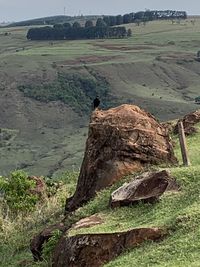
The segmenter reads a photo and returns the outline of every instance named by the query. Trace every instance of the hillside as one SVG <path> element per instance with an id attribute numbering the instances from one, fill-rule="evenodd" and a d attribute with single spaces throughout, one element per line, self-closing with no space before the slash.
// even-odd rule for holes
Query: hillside
<path id="1" fill-rule="evenodd" d="M 80 219 L 97 213 L 103 219 L 103 224 L 87 229 L 75 230 L 71 230 L 69 234 L 74 235 L 80 233 L 107 233 L 120 231 L 142 227 L 164 227 L 170 230 L 169 235 L 157 243 L 147 242 L 136 248 L 126 252 L 105 266 L 125 266 L 129 267 L 140 266 L 157 266 L 176 267 L 199 266 L 199 207 L 199 170 L 200 163 L 199 156 L 199 147 L 200 135 L 199 133 L 187 138 L 189 153 L 192 165 L 191 167 L 176 167 L 168 169 L 177 180 L 181 186 L 181 190 L 177 192 L 169 192 L 163 195 L 159 202 L 153 204 L 138 203 L 140 204 L 127 207 L 123 207 L 112 210 L 108 208 L 108 204 L 111 192 L 125 181 L 130 180 L 130 177 L 126 177 L 121 181 L 110 189 L 104 190 L 98 194 L 96 198 L 83 207 L 77 210 L 71 217 L 66 220 L 67 225 Z M 76 173 L 71 174 L 67 173 L 61 178 L 68 186 L 61 187 L 57 195 L 50 199 L 49 203 L 44 203 L 38 206 L 36 211 L 28 216 L 19 216 L 14 220 L 8 217 L 6 220 L 0 217 L 1 227 L 0 252 L 1 266 L 51 266 L 48 260 L 52 247 L 59 236 L 55 236 L 45 250 L 46 261 L 40 264 L 34 264 L 29 249 L 29 244 L 30 236 L 32 236 L 43 228 L 62 219 L 64 200 L 66 195 L 71 196 L 75 188 L 76 180 Z M 176 144 L 176 154 L 180 160 L 180 151 L 177 138 L 173 137 Z M 198 127 L 200 131 L 200 124 Z"/>
<path id="2" fill-rule="evenodd" d="M 189 21 L 183 21 L 179 24 L 173 24 L 169 21 L 157 21 L 138 26 L 128 23 L 127 28 L 132 28 L 133 37 L 126 39 L 67 41 L 41 42 L 26 41 L 26 34 L 29 27 L 17 27 L 0 29 L 0 86 L 1 92 L 0 107 L 1 129 L 10 137 L 1 144 L 0 153 L 1 160 L 0 167 L 2 174 L 6 174 L 15 169 L 23 169 L 37 175 L 55 176 L 67 169 L 78 170 L 82 158 L 85 140 L 87 135 L 87 126 L 89 119 L 89 113 L 79 113 L 73 106 L 54 99 L 43 102 L 26 96 L 19 90 L 18 86 L 30 86 L 43 85 L 52 86 L 57 80 L 59 74 L 77 73 L 93 80 L 95 75 L 105 78 L 109 85 L 109 97 L 102 100 L 104 107 L 115 106 L 121 103 L 132 103 L 140 106 L 153 114 L 161 120 L 165 120 L 177 118 L 197 108 L 194 102 L 194 98 L 199 95 L 199 83 L 200 79 L 199 64 L 195 59 L 200 45 L 199 25 L 200 20 L 196 19 L 195 26 Z"/>

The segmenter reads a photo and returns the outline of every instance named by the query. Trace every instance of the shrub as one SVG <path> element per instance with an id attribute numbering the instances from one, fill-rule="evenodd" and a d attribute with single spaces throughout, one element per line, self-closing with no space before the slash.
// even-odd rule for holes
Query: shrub
<path id="1" fill-rule="evenodd" d="M 89 113 L 91 109 L 91 104 L 94 98 L 98 95 L 102 99 L 102 103 L 108 102 L 108 95 L 110 88 L 109 84 L 104 77 L 100 76 L 98 73 L 94 72 L 90 76 L 86 77 L 80 74 L 71 74 L 59 73 L 57 80 L 50 84 L 24 85 L 18 86 L 18 89 L 23 93 L 25 97 L 29 97 L 42 102 L 57 101 L 61 101 L 66 104 L 73 108 L 76 112 L 83 113 Z M 106 107 L 105 103 L 102 107 Z"/>
<path id="2" fill-rule="evenodd" d="M 28 179 L 28 175 L 25 172 L 21 171 L 14 171 L 9 178 L 0 177 L 0 191 L 2 192 L 4 200 L 9 209 L 16 214 L 20 211 L 23 212 L 28 212 L 33 210 L 38 200 L 38 196 L 34 195 L 31 191 L 35 186 L 35 182 L 31 180 Z"/>
<path id="3" fill-rule="evenodd" d="M 63 183 L 64 182 L 59 182 L 47 177 L 46 179 L 45 177 L 45 183 L 47 187 L 46 192 L 47 190 L 47 196 L 50 197 L 51 197 L 57 194 L 60 189 L 62 189 Z"/>

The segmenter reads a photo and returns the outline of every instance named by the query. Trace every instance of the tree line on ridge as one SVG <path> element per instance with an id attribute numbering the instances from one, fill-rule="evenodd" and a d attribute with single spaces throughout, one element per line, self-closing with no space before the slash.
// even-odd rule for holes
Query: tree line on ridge
<path id="1" fill-rule="evenodd" d="M 147 10 L 134 13 L 124 14 L 126 15 L 108 16 L 103 16 L 102 18 L 98 18 L 95 24 L 92 20 L 86 20 L 84 27 L 77 21 L 72 24 L 68 23 L 58 24 L 54 24 L 53 27 L 49 26 L 40 27 L 34 28 L 29 29 L 27 35 L 27 39 L 32 40 L 64 40 L 87 39 L 93 39 L 116 38 L 121 38 L 130 37 L 132 34 L 131 29 L 127 29 L 123 26 L 118 26 L 121 25 L 131 23 L 137 23 L 144 22 L 161 19 L 186 19 L 188 14 L 184 11 L 174 11 L 170 10 L 162 11 L 153 11 Z"/>

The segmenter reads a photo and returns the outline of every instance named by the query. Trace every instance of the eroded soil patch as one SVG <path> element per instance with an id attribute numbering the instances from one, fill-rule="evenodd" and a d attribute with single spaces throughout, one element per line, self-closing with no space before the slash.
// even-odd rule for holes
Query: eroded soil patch
<path id="1" fill-rule="evenodd" d="M 156 47 L 148 45 L 144 45 L 128 46 L 124 45 L 112 44 L 96 44 L 94 45 L 105 49 L 112 50 L 128 51 L 137 50 L 147 50 L 156 49 Z"/>

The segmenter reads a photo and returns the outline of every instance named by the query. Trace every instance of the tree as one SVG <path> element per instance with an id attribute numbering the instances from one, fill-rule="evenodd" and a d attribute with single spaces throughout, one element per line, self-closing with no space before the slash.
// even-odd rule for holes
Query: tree
<path id="1" fill-rule="evenodd" d="M 116 18 L 116 25 L 120 25 L 123 24 L 123 19 L 122 15 L 117 15 Z"/>
<path id="2" fill-rule="evenodd" d="M 98 18 L 96 22 L 96 27 L 107 27 L 106 23 L 105 22 L 102 18 Z"/>
<path id="3" fill-rule="evenodd" d="M 110 26 L 115 26 L 117 23 L 116 16 L 110 16 L 109 18 L 110 22 Z"/>
<path id="4" fill-rule="evenodd" d="M 106 24 L 108 26 L 110 26 L 110 16 L 105 16 L 104 15 L 103 20 Z"/>
<path id="5" fill-rule="evenodd" d="M 72 27 L 69 23 L 61 24 L 57 24 L 52 27 L 49 26 L 33 28 L 29 29 L 28 33 L 27 34 L 27 39 L 32 40 L 65 40 L 88 39 L 93 39 L 98 38 L 102 39 L 107 38 L 123 38 L 127 37 L 127 32 L 125 27 L 117 26 L 119 27 L 111 27 L 107 26 L 103 20 L 104 19 L 98 19 L 96 24 L 99 26 L 92 26 L 92 21 L 87 21 L 86 25 L 85 26 L 87 27 L 81 27 L 81 26 L 78 22 L 74 22 L 73 26 Z M 114 19 L 113 22 L 114 24 Z M 129 33 L 130 35 L 130 30 Z"/>
<path id="6" fill-rule="evenodd" d="M 125 14 L 123 17 L 123 23 L 126 24 L 133 22 L 132 21 L 132 15 L 130 14 Z"/>
<path id="7" fill-rule="evenodd" d="M 75 29 L 81 28 L 81 26 L 79 22 L 76 21 L 74 22 L 72 27 Z"/>
<path id="8" fill-rule="evenodd" d="M 33 28 L 29 29 L 28 33 L 27 34 L 27 39 L 34 40 L 51 40 L 56 39 L 55 36 L 55 32 L 60 31 L 60 28 L 59 30 L 51 27 L 50 26 L 46 26 L 46 27 L 37 28 Z"/>
<path id="9" fill-rule="evenodd" d="M 70 23 L 64 23 L 63 26 L 66 30 L 66 27 L 68 29 L 72 27 Z"/>
<path id="10" fill-rule="evenodd" d="M 55 29 L 62 29 L 63 28 L 63 24 L 54 24 L 53 27 Z"/>
<path id="11" fill-rule="evenodd" d="M 183 11 L 182 14 L 181 18 L 182 16 L 182 19 L 187 19 L 187 12 Z"/>
<path id="12" fill-rule="evenodd" d="M 85 28 L 89 28 L 94 26 L 92 20 L 87 20 L 85 24 Z"/>
<path id="13" fill-rule="evenodd" d="M 134 21 L 137 20 L 143 21 L 145 13 L 146 12 L 141 11 L 136 13 L 135 13 L 134 17 Z"/>
<path id="14" fill-rule="evenodd" d="M 146 10 L 144 14 L 144 15 L 143 21 L 147 22 L 145 21 L 151 21 L 155 19 L 155 16 L 154 11 Z"/>

